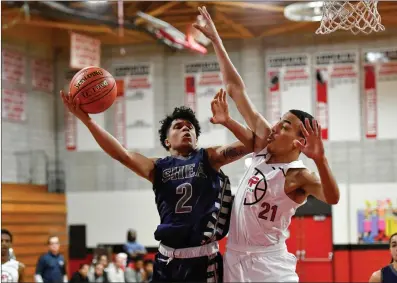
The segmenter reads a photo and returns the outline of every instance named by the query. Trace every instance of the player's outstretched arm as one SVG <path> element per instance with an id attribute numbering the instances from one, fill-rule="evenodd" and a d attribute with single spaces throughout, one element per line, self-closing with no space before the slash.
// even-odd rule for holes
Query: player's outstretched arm
<path id="1" fill-rule="evenodd" d="M 245 85 L 241 77 L 231 61 L 219 35 L 213 22 L 208 12 L 204 6 L 203 8 L 199 8 L 199 11 L 206 21 L 206 26 L 203 27 L 197 24 L 192 25 L 202 32 L 205 36 L 211 40 L 215 50 L 220 66 L 227 92 L 235 102 L 240 113 L 245 120 L 248 126 L 255 134 L 255 152 L 262 150 L 267 144 L 267 138 L 271 131 L 271 125 L 257 110 L 247 95 Z"/>
<path id="2" fill-rule="evenodd" d="M 79 101 L 77 98 L 75 104 L 72 100 L 69 95 L 65 95 L 61 90 L 61 94 L 65 107 L 86 125 L 97 142 L 104 151 L 113 158 L 117 160 L 140 176 L 152 182 L 154 169 L 154 159 L 150 159 L 138 153 L 132 152 L 128 152 L 114 137 L 101 127 L 86 113 L 81 110 L 79 106 Z"/>
<path id="3" fill-rule="evenodd" d="M 303 171 L 302 177 L 303 189 L 309 194 L 329 204 L 336 204 L 339 202 L 340 194 L 337 182 L 336 181 L 329 166 L 325 153 L 321 133 L 321 127 L 316 120 L 312 120 L 313 128 L 310 124 L 309 120 L 305 118 L 305 126 L 301 125 L 300 124 L 302 133 L 305 138 L 305 143 L 303 144 L 297 140 L 294 141 L 295 145 L 308 157 L 312 159 L 315 163 L 319 173 L 320 179 L 314 174 L 310 174 L 307 170 Z"/>
<path id="4" fill-rule="evenodd" d="M 381 271 L 379 270 L 375 272 L 371 275 L 371 276 L 369 280 L 370 283 L 381 283 Z"/>
<path id="5" fill-rule="evenodd" d="M 207 148 L 207 150 L 211 164 L 217 171 L 222 166 L 237 160 L 249 153 L 253 152 L 254 140 L 254 135 L 252 131 L 230 117 L 226 97 L 226 93 L 222 88 L 214 98 L 211 103 L 211 108 L 213 116 L 210 121 L 214 124 L 221 124 L 230 130 L 236 137 L 239 141 L 229 145 Z"/>

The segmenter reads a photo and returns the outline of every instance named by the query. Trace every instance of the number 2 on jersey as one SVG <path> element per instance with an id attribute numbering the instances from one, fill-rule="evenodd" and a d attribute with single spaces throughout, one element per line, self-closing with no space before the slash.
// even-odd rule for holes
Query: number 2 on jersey
<path id="1" fill-rule="evenodd" d="M 192 187 L 190 183 L 183 183 L 176 188 L 176 194 L 183 194 L 182 196 L 176 204 L 175 213 L 190 213 L 192 210 L 192 206 L 185 206 L 185 205 L 187 202 L 192 196 Z"/>
<path id="2" fill-rule="evenodd" d="M 261 205 L 264 209 L 258 215 L 259 218 L 266 220 L 268 220 L 268 216 L 267 215 L 270 210 L 272 210 L 271 216 L 270 219 L 271 222 L 274 222 L 277 211 L 278 206 L 276 205 L 270 206 L 270 204 L 265 202 Z"/>

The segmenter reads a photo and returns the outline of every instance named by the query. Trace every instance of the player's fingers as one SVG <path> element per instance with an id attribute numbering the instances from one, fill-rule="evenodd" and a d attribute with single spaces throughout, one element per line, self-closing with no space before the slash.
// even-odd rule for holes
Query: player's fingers
<path id="1" fill-rule="evenodd" d="M 216 101 L 218 100 L 222 89 L 220 89 L 216 94 L 214 98 L 215 102 Z"/>
<path id="2" fill-rule="evenodd" d="M 202 7 L 198 7 L 198 9 L 201 15 L 205 18 L 205 15 Z"/>
<path id="3" fill-rule="evenodd" d="M 227 94 L 225 90 L 223 92 L 223 98 L 222 96 L 223 103 L 227 104 L 227 96 L 226 98 Z"/>
<path id="4" fill-rule="evenodd" d="M 206 15 L 207 19 L 212 21 L 211 17 L 205 6 L 204 7 L 204 12 Z"/>
<path id="5" fill-rule="evenodd" d="M 318 125 L 318 132 L 319 134 L 318 135 L 321 140 L 322 138 L 321 125 Z"/>
<path id="6" fill-rule="evenodd" d="M 318 124 L 317 120 L 313 119 L 313 127 L 314 133 L 317 137 L 319 134 L 318 128 Z"/>
<path id="7" fill-rule="evenodd" d="M 68 103 L 72 104 L 73 102 L 72 95 L 71 97 L 70 91 L 67 96 L 66 94 L 66 96 Z"/>
<path id="8" fill-rule="evenodd" d="M 313 134 L 314 133 L 312 128 L 310 124 L 310 122 L 308 118 L 305 118 L 305 128 L 306 128 L 308 133 L 311 134 Z"/>
<path id="9" fill-rule="evenodd" d="M 215 121 L 213 117 L 211 117 L 210 120 L 210 121 L 213 125 Z"/>
<path id="10" fill-rule="evenodd" d="M 300 124 L 300 128 L 302 132 L 302 134 L 305 136 L 303 137 L 308 137 L 309 135 L 309 134 L 304 125 L 303 124 L 303 123 Z"/>

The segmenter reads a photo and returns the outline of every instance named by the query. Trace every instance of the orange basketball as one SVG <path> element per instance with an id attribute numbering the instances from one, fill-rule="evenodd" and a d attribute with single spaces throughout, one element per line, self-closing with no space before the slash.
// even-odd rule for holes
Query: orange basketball
<path id="1" fill-rule="evenodd" d="M 103 112 L 111 106 L 115 100 L 117 95 L 117 89 L 115 80 L 109 72 L 99 67 L 92 66 L 84 68 L 74 75 L 70 83 L 69 90 L 74 101 L 78 97 L 80 101 L 80 106 L 83 111 L 93 114 Z"/>

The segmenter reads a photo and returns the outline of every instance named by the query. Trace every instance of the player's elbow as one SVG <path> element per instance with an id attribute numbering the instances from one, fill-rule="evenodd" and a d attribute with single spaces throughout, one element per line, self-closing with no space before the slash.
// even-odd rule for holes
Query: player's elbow
<path id="1" fill-rule="evenodd" d="M 328 197 L 326 200 L 329 205 L 334 205 L 338 204 L 340 199 L 340 195 L 338 191 L 336 194 L 331 197 Z"/>
<path id="2" fill-rule="evenodd" d="M 245 85 L 242 83 L 230 83 L 226 85 L 226 91 L 229 96 L 234 100 L 236 97 L 245 93 Z"/>

